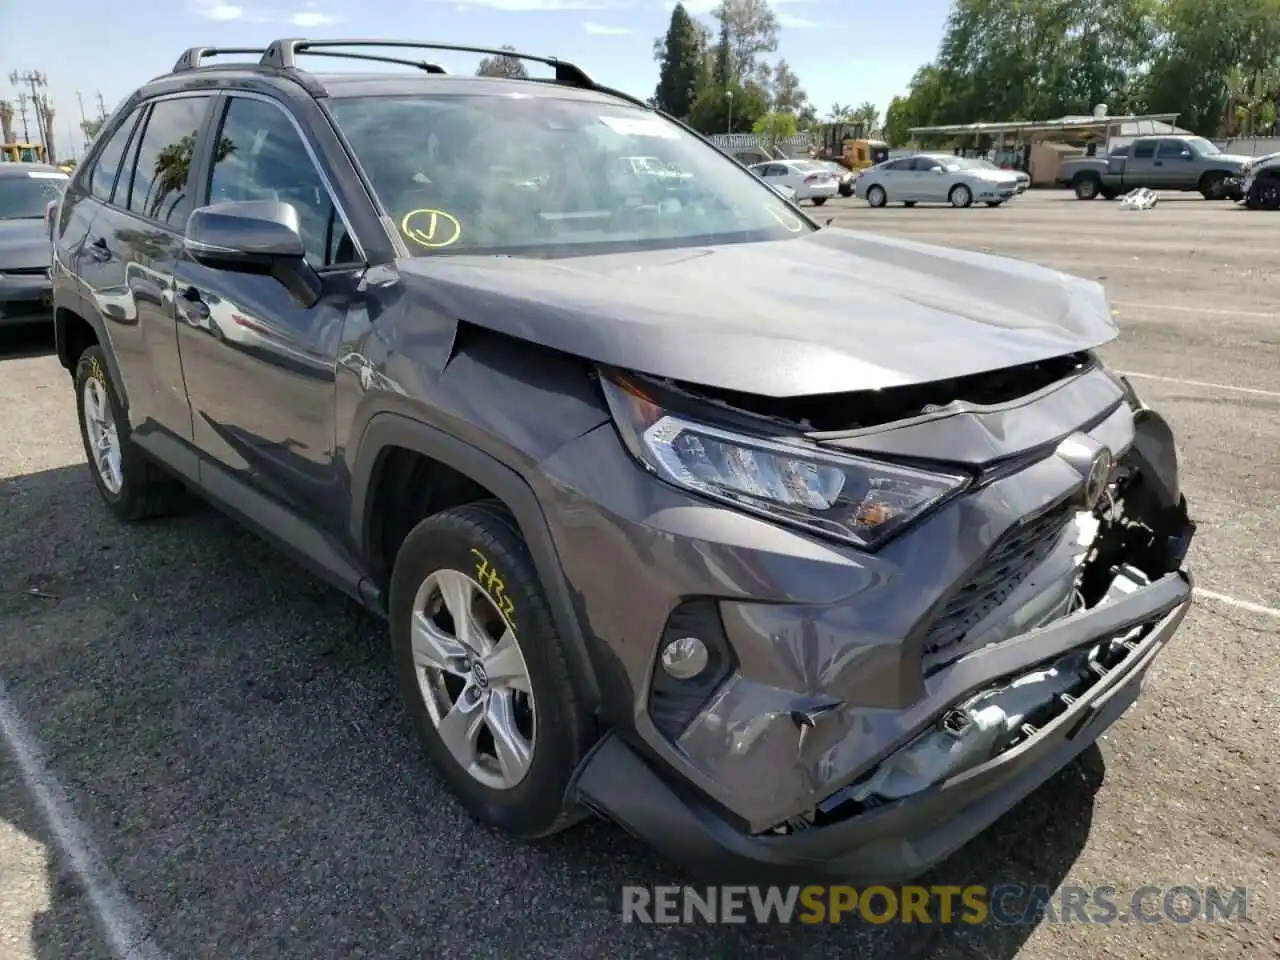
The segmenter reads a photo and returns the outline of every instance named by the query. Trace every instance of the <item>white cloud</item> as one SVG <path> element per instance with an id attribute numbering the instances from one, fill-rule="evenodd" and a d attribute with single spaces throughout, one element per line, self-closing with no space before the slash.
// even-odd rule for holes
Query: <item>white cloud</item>
<path id="1" fill-rule="evenodd" d="M 206 19 L 222 22 L 229 22 L 244 19 L 244 10 L 240 7 L 211 0 L 198 0 L 192 6 L 193 12 Z"/>
<path id="2" fill-rule="evenodd" d="M 539 12 L 601 10 L 614 8 L 620 5 L 612 0 L 425 0 L 429 3 L 452 3 L 458 11 L 479 8 L 507 12 Z"/>
<path id="3" fill-rule="evenodd" d="M 631 29 L 627 28 L 604 25 L 590 21 L 583 22 L 583 29 L 589 34 L 604 36 L 619 36 L 628 35 L 633 32 Z"/>
<path id="4" fill-rule="evenodd" d="M 310 10 L 295 13 L 287 18 L 287 22 L 295 26 L 304 27 L 315 27 L 329 25 L 339 22 L 338 18 L 326 13 Z"/>

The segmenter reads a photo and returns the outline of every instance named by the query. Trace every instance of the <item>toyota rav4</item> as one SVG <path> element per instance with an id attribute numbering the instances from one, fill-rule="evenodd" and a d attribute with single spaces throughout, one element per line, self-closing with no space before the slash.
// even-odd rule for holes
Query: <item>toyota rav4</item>
<path id="1" fill-rule="evenodd" d="M 1187 613 L 1193 589 L 1183 561 L 1192 535 L 1169 426 L 1094 354 L 1118 334 L 1102 287 L 1034 265 L 820 225 L 684 125 L 554 59 L 407 41 L 277 41 L 262 50 L 194 48 L 111 116 L 54 213 L 54 276 L 58 358 L 71 375 L 91 477 L 108 509 L 127 521 L 161 515 L 195 490 L 388 621 L 393 663 L 415 726 L 442 780 L 479 819 L 524 839 L 547 835 L 594 811 L 690 866 L 892 881 L 918 874 L 967 842 L 1092 743 L 1136 698 L 1147 670 Z M 511 55 L 551 69 L 547 80 L 458 77 L 401 53 L 410 48 Z M 305 55 L 402 63 L 403 72 L 316 73 L 297 66 Z M 637 155 L 682 172 L 678 186 L 623 169 Z"/>

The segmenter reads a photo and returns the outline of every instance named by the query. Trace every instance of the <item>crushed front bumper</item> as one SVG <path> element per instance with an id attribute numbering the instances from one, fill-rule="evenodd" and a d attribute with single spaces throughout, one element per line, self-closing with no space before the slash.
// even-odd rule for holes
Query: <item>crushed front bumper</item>
<path id="1" fill-rule="evenodd" d="M 1151 663 L 1180 625 L 1192 602 L 1191 574 L 1180 569 L 1119 600 L 1110 601 L 966 658 L 970 668 L 950 672 L 943 690 L 931 691 L 930 701 L 955 703 L 988 684 L 993 675 L 1016 676 L 1025 672 L 1029 649 L 1044 663 L 1105 638 L 1142 630 L 1126 655 L 1048 723 L 996 756 L 905 798 L 786 835 L 748 834 L 685 785 L 667 780 L 643 753 L 614 732 L 606 736 L 584 760 L 570 789 L 571 798 L 611 820 L 697 873 L 740 879 L 844 880 L 850 882 L 900 882 L 919 875 L 960 848 L 1082 752 L 1136 700 Z"/>
<path id="2" fill-rule="evenodd" d="M 20 273 L 0 272 L 0 326 L 47 322 L 53 320 L 52 283 L 46 271 L 25 271 Z"/>

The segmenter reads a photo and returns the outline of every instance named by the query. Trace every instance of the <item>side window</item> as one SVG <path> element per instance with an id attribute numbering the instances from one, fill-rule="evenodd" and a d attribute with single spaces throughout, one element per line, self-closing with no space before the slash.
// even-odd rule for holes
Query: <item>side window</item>
<path id="1" fill-rule="evenodd" d="M 299 134 L 282 107 L 256 99 L 233 97 L 229 102 L 218 137 L 215 161 L 211 174 L 209 203 L 272 199 L 292 204 L 297 211 L 308 262 L 316 269 L 356 260 L 356 251 L 333 202 Z"/>
<path id="2" fill-rule="evenodd" d="M 1189 159 L 1190 150 L 1183 141 L 1178 140 L 1160 140 L 1155 155 L 1157 159 Z"/>
<path id="3" fill-rule="evenodd" d="M 126 194 L 123 190 L 118 192 L 126 208 L 140 216 L 167 224 L 181 230 L 193 206 L 188 181 L 196 141 L 210 98 L 202 96 L 158 101 L 153 104 L 139 143 L 130 188 Z"/>
<path id="4" fill-rule="evenodd" d="M 133 111 L 111 136 L 100 152 L 90 173 L 89 188 L 92 195 L 103 202 L 110 202 L 114 185 L 122 164 L 122 159 L 141 110 L 140 108 Z"/>
<path id="5" fill-rule="evenodd" d="M 1149 159 L 1154 156 L 1155 146 L 1155 141 L 1138 141 L 1134 143 L 1132 156 L 1136 159 Z"/>

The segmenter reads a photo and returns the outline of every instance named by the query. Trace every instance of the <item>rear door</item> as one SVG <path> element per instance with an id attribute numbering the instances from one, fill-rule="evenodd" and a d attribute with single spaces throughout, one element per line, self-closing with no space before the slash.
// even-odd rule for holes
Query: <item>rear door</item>
<path id="1" fill-rule="evenodd" d="M 140 441 L 192 440 L 191 418 L 178 351 L 174 309 L 174 271 L 184 255 L 182 241 L 186 219 L 192 208 L 192 164 L 213 98 L 211 94 L 177 94 L 149 102 L 125 154 L 109 202 L 103 204 L 90 227 L 78 260 L 81 279 L 97 313 L 103 318 L 126 389 L 130 425 Z M 179 453 L 171 448 L 162 454 L 170 460 Z"/>
<path id="2" fill-rule="evenodd" d="M 1159 169 L 1155 156 L 1157 141 L 1153 139 L 1133 141 L 1125 166 L 1124 187 L 1149 187 L 1154 188 L 1160 185 Z"/>
<path id="3" fill-rule="evenodd" d="M 1154 158 L 1154 174 L 1152 186 L 1168 189 L 1186 189 L 1196 186 L 1199 170 L 1196 157 L 1184 140 L 1170 138 L 1158 140 Z"/>

